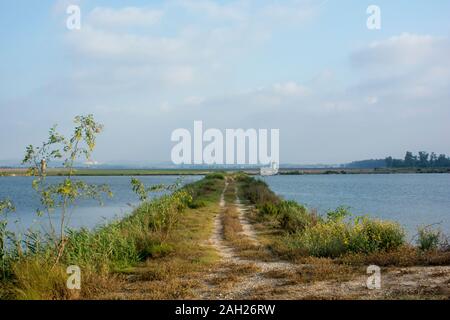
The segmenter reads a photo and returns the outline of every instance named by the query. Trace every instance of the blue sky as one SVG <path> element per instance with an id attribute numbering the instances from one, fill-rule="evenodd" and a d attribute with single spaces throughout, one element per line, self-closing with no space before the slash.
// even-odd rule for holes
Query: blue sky
<path id="1" fill-rule="evenodd" d="M 427 150 L 450 154 L 450 127 L 447 123 L 450 115 L 450 20 L 450 1 L 363 1 L 359 0 L 213 1 L 206 0 L 148 1 L 42 1 L 19 0 L 0 2 L 0 115 L 2 122 L 0 129 L 0 159 L 19 159 L 26 145 L 44 139 L 48 127 L 58 121 L 63 129 L 70 128 L 70 120 L 76 114 L 93 113 L 107 128 L 100 140 L 96 157 L 100 162 L 121 161 L 159 162 L 170 160 L 170 132 L 179 127 L 191 128 L 194 120 L 203 120 L 207 127 L 228 128 L 279 128 L 281 132 L 281 161 L 301 163 L 334 163 L 389 155 L 400 156 L 407 150 Z M 81 7 L 82 26 L 80 31 L 67 31 L 65 9 L 71 3 Z M 368 30 L 366 9 L 373 3 L 381 8 L 382 30 Z"/>

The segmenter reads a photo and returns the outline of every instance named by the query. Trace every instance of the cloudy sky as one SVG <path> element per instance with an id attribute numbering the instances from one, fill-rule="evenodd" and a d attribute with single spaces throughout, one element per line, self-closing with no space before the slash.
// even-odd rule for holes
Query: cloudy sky
<path id="1" fill-rule="evenodd" d="M 178 128 L 193 128 L 193 120 L 202 120 L 206 128 L 280 128 L 280 157 L 282 163 L 338 163 L 361 159 L 403 155 L 406 150 L 426 150 L 450 154 L 450 1 L 371 0 L 272 0 L 212 1 L 208 0 L 138 1 L 15 0 L 0 2 L 0 159 L 20 159 L 26 145 L 45 140 L 47 129 L 57 122 L 63 131 L 69 129 L 73 115 L 92 113 L 105 125 L 105 131 L 99 140 L 95 158 L 99 162 L 135 161 L 152 163 L 170 160 L 171 132 Z M 66 9 L 72 3 L 81 7 L 81 30 L 68 30 Z M 381 7 L 381 30 L 368 30 L 366 8 L 372 4 Z"/>

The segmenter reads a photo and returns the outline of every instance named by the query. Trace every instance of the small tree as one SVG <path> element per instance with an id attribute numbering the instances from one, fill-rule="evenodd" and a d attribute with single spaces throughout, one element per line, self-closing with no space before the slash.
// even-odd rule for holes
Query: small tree
<path id="1" fill-rule="evenodd" d="M 28 174 L 35 177 L 31 185 L 40 196 L 41 208 L 36 211 L 39 216 L 46 215 L 48 219 L 49 229 L 48 234 L 50 239 L 54 244 L 56 252 L 56 264 L 63 254 L 66 241 L 65 232 L 69 224 L 75 202 L 80 199 L 94 199 L 102 203 L 102 195 L 107 194 L 113 196 L 107 185 L 93 185 L 74 178 L 76 161 L 91 161 L 91 156 L 96 144 L 96 137 L 102 131 L 103 126 L 95 121 L 92 114 L 85 116 L 78 116 L 74 118 L 75 128 L 73 133 L 68 139 L 57 132 L 56 125 L 50 129 L 48 139 L 37 148 L 31 145 L 27 147 L 23 163 L 30 165 Z M 65 178 L 60 182 L 48 183 L 47 174 L 47 165 L 53 162 L 62 160 L 65 171 Z M 53 221 L 55 210 L 60 212 L 59 219 Z"/>

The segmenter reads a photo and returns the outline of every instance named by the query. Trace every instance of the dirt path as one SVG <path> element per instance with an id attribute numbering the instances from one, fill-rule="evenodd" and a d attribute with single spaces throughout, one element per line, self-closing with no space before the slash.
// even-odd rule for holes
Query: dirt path
<path id="1" fill-rule="evenodd" d="M 295 265 L 284 262 L 268 262 L 249 260 L 241 258 L 237 255 L 236 249 L 226 244 L 223 234 L 222 216 L 226 208 L 225 193 L 230 184 L 227 181 L 225 187 L 221 195 L 220 203 L 221 211 L 216 217 L 214 223 L 214 231 L 209 243 L 216 249 L 222 258 L 222 266 L 206 277 L 207 289 L 200 293 L 200 297 L 204 299 L 244 299 L 261 288 L 269 286 L 274 287 L 281 285 L 284 279 L 269 278 L 264 275 L 267 272 L 279 270 L 285 271 L 296 269 Z M 255 245 L 259 245 L 257 236 L 252 226 L 246 218 L 245 213 L 246 209 L 237 198 L 234 204 L 239 211 L 239 220 L 242 226 L 242 236 L 247 238 Z"/>
<path id="2" fill-rule="evenodd" d="M 411 297 L 421 297 L 430 294 L 450 298 L 450 267 L 435 267 L 395 268 L 382 271 L 382 290 L 369 290 L 366 285 L 367 275 L 364 269 L 350 272 L 346 268 L 325 263 L 321 265 L 300 265 L 277 260 L 273 262 L 269 262 L 258 259 L 245 259 L 239 256 L 239 248 L 232 246 L 224 238 L 223 216 L 226 212 L 227 207 L 233 206 L 239 213 L 239 221 L 243 230 L 238 234 L 254 245 L 264 250 L 258 240 L 258 235 L 246 216 L 248 207 L 239 200 L 236 187 L 233 182 L 227 181 L 220 199 L 220 213 L 215 216 L 213 233 L 209 243 L 219 254 L 222 260 L 218 268 L 205 276 L 204 281 L 205 285 L 196 293 L 200 299 L 337 299 L 370 299 Z M 234 203 L 226 203 L 225 194 L 232 187 L 236 196 Z"/>

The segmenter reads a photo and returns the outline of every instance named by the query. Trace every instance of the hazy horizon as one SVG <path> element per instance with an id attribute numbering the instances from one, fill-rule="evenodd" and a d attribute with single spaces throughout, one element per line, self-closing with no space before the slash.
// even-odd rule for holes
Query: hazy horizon
<path id="1" fill-rule="evenodd" d="M 206 128 L 229 129 L 280 129 L 280 162 L 296 164 L 340 164 L 358 160 L 379 159 L 388 156 L 403 158 L 406 151 L 423 151 L 450 154 L 450 26 L 448 1 L 374 1 L 344 0 L 229 1 L 191 0 L 155 1 L 54 0 L 34 1 L 19 0 L 0 3 L 0 120 L 0 159 L 21 159 L 28 144 L 38 144 L 45 139 L 49 128 L 57 122 L 63 133 L 68 133 L 74 115 L 91 114 L 106 127 L 97 144 L 94 159 L 100 163 L 137 162 L 161 163 L 170 161 L 172 131 L 179 128 L 192 129 L 194 120 L 202 120 Z M 69 4 L 79 5 L 81 12 L 81 30 L 68 30 L 66 9 Z M 381 8 L 381 30 L 369 30 L 366 25 L 368 6 L 374 4 Z"/>

